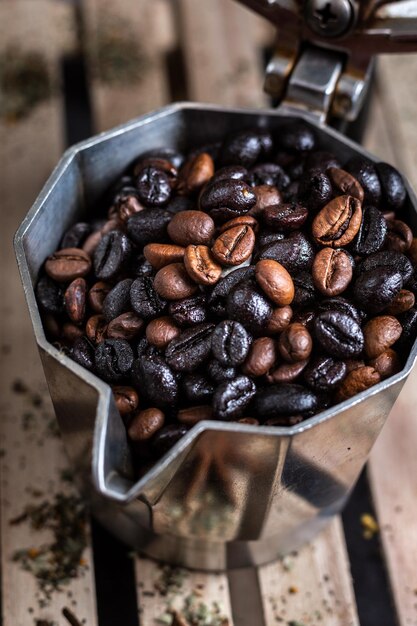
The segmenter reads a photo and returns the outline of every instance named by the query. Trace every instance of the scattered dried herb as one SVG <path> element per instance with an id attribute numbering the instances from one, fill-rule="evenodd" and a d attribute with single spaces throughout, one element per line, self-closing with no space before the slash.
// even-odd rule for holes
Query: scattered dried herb
<path id="1" fill-rule="evenodd" d="M 197 595 L 192 593 L 184 599 L 183 606 L 179 609 L 173 609 L 168 605 L 166 611 L 156 619 L 156 623 L 168 626 L 230 626 L 229 620 L 226 616 L 222 615 L 221 608 L 217 602 L 213 602 L 210 606 L 201 601 Z"/>
<path id="2" fill-rule="evenodd" d="M 164 597 L 173 593 L 178 593 L 182 589 L 184 581 L 188 574 L 187 571 L 181 568 L 174 567 L 167 565 L 163 565 L 161 568 L 161 573 L 159 578 L 155 581 L 154 586 L 157 591 Z"/>
<path id="3" fill-rule="evenodd" d="M 296 620 L 292 620 L 288 622 L 288 626 L 307 626 L 304 623 Z"/>
<path id="4" fill-rule="evenodd" d="M 41 619 L 35 619 L 35 623 L 34 621 L 35 626 L 57 626 L 57 623 L 54 621 L 47 620 Z"/>
<path id="5" fill-rule="evenodd" d="M 78 619 L 74 614 L 68 607 L 64 607 L 62 611 L 63 616 L 64 616 L 71 626 L 82 626 L 81 622 Z"/>
<path id="6" fill-rule="evenodd" d="M 379 526 L 374 516 L 370 514 L 366 513 L 361 515 L 360 520 L 363 531 L 363 537 L 368 540 L 373 538 L 375 534 L 379 533 Z"/>

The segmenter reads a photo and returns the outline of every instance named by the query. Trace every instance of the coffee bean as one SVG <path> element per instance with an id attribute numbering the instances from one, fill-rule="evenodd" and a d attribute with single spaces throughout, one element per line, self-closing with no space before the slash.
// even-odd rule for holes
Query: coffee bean
<path id="1" fill-rule="evenodd" d="M 356 178 L 346 171 L 340 168 L 330 167 L 326 172 L 330 180 L 336 195 L 348 195 L 354 197 L 361 203 L 363 203 L 364 197 L 364 190 Z"/>
<path id="2" fill-rule="evenodd" d="M 354 238 L 358 232 L 362 221 L 362 213 L 361 204 L 357 199 L 352 196 L 344 195 L 335 198 L 328 203 L 315 217 L 312 224 L 312 233 L 317 243 L 334 247 L 342 247 L 350 243 Z"/>
<path id="3" fill-rule="evenodd" d="M 238 284 L 232 288 L 227 298 L 227 313 L 229 318 L 240 322 L 249 330 L 256 333 L 262 332 L 272 314 L 273 309 L 269 302 L 260 292 L 253 281 L 247 281 Z"/>
<path id="4" fill-rule="evenodd" d="M 223 165 L 233 165 L 237 164 L 247 168 L 252 166 L 261 156 L 265 157 L 272 151 L 273 145 L 273 141 L 271 136 L 267 131 L 251 130 L 246 130 L 234 133 L 224 140 L 221 149 L 221 161 Z"/>
<path id="5" fill-rule="evenodd" d="M 407 257 L 402 253 L 395 251 L 381 251 L 369 256 L 359 264 L 355 272 L 359 275 L 366 272 L 380 268 L 385 268 L 399 272 L 401 274 L 404 284 L 410 279 L 413 273 L 413 266 Z"/>
<path id="6" fill-rule="evenodd" d="M 64 304 L 64 295 L 60 285 L 55 282 L 47 275 L 42 275 L 38 281 L 35 291 L 37 300 L 43 310 L 48 313 L 55 314 L 59 314 L 63 312 Z"/>
<path id="7" fill-rule="evenodd" d="M 224 366 L 235 366 L 243 363 L 247 355 L 252 341 L 251 337 L 243 326 L 239 322 L 230 320 L 224 320 L 216 326 L 212 334 L 212 352 L 214 357 Z"/>
<path id="8" fill-rule="evenodd" d="M 61 338 L 66 341 L 70 344 L 72 344 L 78 339 L 84 336 L 83 328 L 71 322 L 63 322 L 61 330 Z"/>
<path id="9" fill-rule="evenodd" d="M 315 318 L 314 325 L 314 330 L 316 338 L 320 345 L 330 356 L 342 359 L 357 356 L 362 352 L 364 345 L 364 338 L 363 333 L 358 323 L 351 317 L 339 311 L 335 310 L 321 313 Z"/>
<path id="10" fill-rule="evenodd" d="M 312 332 L 313 328 L 313 323 L 317 312 L 313 309 L 307 309 L 305 310 L 299 311 L 293 316 L 292 321 L 300 323 L 307 328 L 310 333 Z"/>
<path id="11" fill-rule="evenodd" d="M 401 289 L 397 295 L 393 300 L 389 306 L 383 311 L 389 315 L 397 316 L 407 311 L 413 307 L 415 303 L 415 296 L 413 292 L 405 289 Z"/>
<path id="12" fill-rule="evenodd" d="M 212 250 L 213 257 L 222 265 L 233 266 L 239 265 L 245 261 L 251 256 L 255 241 L 255 236 L 254 232 L 250 226 L 243 225 L 241 226 L 236 226 L 225 231 L 216 239 L 213 245 Z"/>
<path id="13" fill-rule="evenodd" d="M 265 420 L 285 415 L 293 415 L 298 414 L 303 415 L 315 410 L 318 406 L 318 398 L 313 392 L 298 384 L 274 384 L 258 391 L 254 401 L 254 412 L 263 423 Z"/>
<path id="14" fill-rule="evenodd" d="M 306 360 L 310 355 L 312 350 L 313 344 L 311 336 L 306 327 L 299 323 L 295 322 L 289 325 L 281 334 L 278 341 L 278 348 L 281 355 L 284 360 L 290 363 Z"/>
<path id="15" fill-rule="evenodd" d="M 307 208 L 299 204 L 293 203 L 284 203 L 279 205 L 266 207 L 263 213 L 263 219 L 268 226 L 273 229 L 284 232 L 289 232 L 301 228 L 308 216 L 308 212 Z"/>
<path id="16" fill-rule="evenodd" d="M 376 370 L 382 379 L 387 378 L 396 374 L 402 369 L 400 360 L 398 355 L 393 349 L 389 348 L 383 352 L 373 359 L 368 362 L 368 365 Z"/>
<path id="17" fill-rule="evenodd" d="M 353 271 L 351 262 L 348 254 L 343 250 L 326 247 L 319 251 L 314 260 L 312 270 L 312 276 L 315 287 L 323 294 L 327 296 L 333 296 L 341 294 L 346 290 L 352 279 Z"/>
<path id="18" fill-rule="evenodd" d="M 387 236 L 387 222 L 379 210 L 374 207 L 370 206 L 365 208 L 364 207 L 362 221 L 357 235 L 353 243 L 352 249 L 354 253 L 361 255 L 368 255 L 377 252 L 383 247 Z"/>
<path id="19" fill-rule="evenodd" d="M 115 400 L 116 406 L 122 417 L 128 415 L 137 409 L 139 402 L 139 398 L 137 392 L 132 387 L 126 386 L 113 386 L 112 389 L 113 395 Z"/>
<path id="20" fill-rule="evenodd" d="M 187 372 L 193 371 L 207 359 L 210 353 L 211 347 L 211 338 L 214 327 L 214 324 L 200 324 L 185 330 L 168 344 L 165 352 L 167 364 L 176 371 Z"/>
<path id="21" fill-rule="evenodd" d="M 187 400 L 191 403 L 207 403 L 211 402 L 211 399 L 214 392 L 214 386 L 208 379 L 206 376 L 199 374 L 188 374 L 184 376 L 183 383 L 183 387 Z"/>
<path id="22" fill-rule="evenodd" d="M 102 305 L 102 312 L 108 322 L 126 312 L 131 311 L 130 292 L 133 281 L 130 279 L 124 279 L 116 284 L 106 295 Z"/>
<path id="23" fill-rule="evenodd" d="M 411 244 L 407 252 L 407 256 L 411 261 L 414 266 L 417 265 L 417 237 L 413 237 L 412 243 Z"/>
<path id="24" fill-rule="evenodd" d="M 401 273 L 395 269 L 390 269 L 384 265 L 371 270 L 361 273 L 353 285 L 353 296 L 357 303 L 366 311 L 373 314 L 378 313 L 391 304 L 400 291 L 403 285 L 403 281 Z"/>
<path id="25" fill-rule="evenodd" d="M 212 157 L 205 152 L 198 154 L 186 161 L 181 170 L 178 179 L 177 189 L 178 193 L 187 195 L 196 192 L 208 182 L 212 177 L 214 173 L 214 163 Z"/>
<path id="26" fill-rule="evenodd" d="M 378 207 L 381 199 L 381 185 L 379 177 L 374 164 L 370 161 L 362 157 L 352 157 L 343 168 L 347 171 L 357 180 L 363 189 L 364 193 L 364 200 L 365 204 L 369 204 Z"/>
<path id="27" fill-rule="evenodd" d="M 71 358 L 77 363 L 88 370 L 92 371 L 94 368 L 94 348 L 90 342 L 87 337 L 81 336 L 75 340 L 71 350 Z"/>
<path id="28" fill-rule="evenodd" d="M 150 277 L 141 277 L 143 278 L 138 278 L 131 284 L 130 295 L 131 304 L 134 311 L 143 319 L 149 319 L 161 315 L 164 311 L 166 307 L 166 302 L 157 291 L 154 280 Z"/>
<path id="29" fill-rule="evenodd" d="M 248 184 L 241 180 L 235 180 L 219 180 L 209 184 L 202 191 L 199 201 L 201 210 L 210 213 L 215 221 L 222 223 L 230 219 L 244 214 L 252 208 L 256 202 L 256 196 L 254 192 Z"/>
<path id="30" fill-rule="evenodd" d="M 255 271 L 256 281 L 268 297 L 277 305 L 281 307 L 290 304 L 294 297 L 294 285 L 291 276 L 285 268 L 278 262 L 269 259 L 258 261 L 255 267 Z"/>
<path id="31" fill-rule="evenodd" d="M 138 277 L 153 276 L 154 270 L 152 266 L 143 254 L 135 254 L 132 259 L 129 265 L 129 271 L 134 278 Z"/>
<path id="32" fill-rule="evenodd" d="M 408 355 L 410 347 L 416 338 L 417 332 L 417 311 L 414 307 L 398 317 L 398 321 L 400 321 L 403 330 L 400 338 L 395 347 L 400 353 L 404 353 L 404 352 Z"/>
<path id="33" fill-rule="evenodd" d="M 285 306 L 274 309 L 265 327 L 266 332 L 269 334 L 278 334 L 282 332 L 288 326 L 291 321 L 293 314 L 293 310 L 289 305 Z"/>
<path id="34" fill-rule="evenodd" d="M 335 297 L 331 298 L 325 299 L 318 303 L 317 310 L 317 314 L 324 312 L 337 310 L 351 317 L 360 325 L 362 324 L 362 316 L 359 310 L 349 301 L 342 297 Z"/>
<path id="35" fill-rule="evenodd" d="M 183 424 L 168 424 L 158 431 L 153 437 L 152 444 L 153 449 L 157 457 L 160 457 L 167 453 L 181 438 L 185 436 L 188 430 L 187 426 Z"/>
<path id="36" fill-rule="evenodd" d="M 274 365 L 277 355 L 276 345 L 273 339 L 269 337 L 260 337 L 255 339 L 250 347 L 249 352 L 242 367 L 242 372 L 246 375 L 254 377 L 264 376 Z"/>
<path id="37" fill-rule="evenodd" d="M 242 416 L 246 408 L 256 393 L 256 387 L 253 381 L 249 378 L 245 376 L 239 376 L 231 381 L 227 381 L 219 385 L 216 390 L 213 397 L 213 416 L 222 420 L 230 420 Z"/>
<path id="38" fill-rule="evenodd" d="M 75 278 L 67 288 L 64 295 L 65 310 L 69 318 L 76 324 L 81 324 L 84 318 L 86 310 L 86 304 L 87 284 L 84 278 Z"/>
<path id="39" fill-rule="evenodd" d="M 327 392 L 332 390 L 343 380 L 347 373 L 346 362 L 326 356 L 322 356 L 313 360 L 304 371 L 304 378 L 307 384 L 316 392 Z"/>
<path id="40" fill-rule="evenodd" d="M 311 274 L 308 272 L 303 271 L 295 273 L 293 276 L 294 290 L 294 298 L 292 304 L 294 308 L 301 308 L 313 306 L 316 302 L 317 294 Z"/>
<path id="41" fill-rule="evenodd" d="M 257 260 L 271 259 L 277 261 L 287 269 L 289 273 L 310 269 L 312 265 L 314 257 L 314 250 L 308 238 L 300 231 L 288 234 L 290 235 L 283 240 L 273 242 L 262 249 Z"/>
<path id="42" fill-rule="evenodd" d="M 121 225 L 118 217 L 110 219 L 105 222 L 100 224 L 85 240 L 81 248 L 92 258 L 98 245 L 102 239 L 105 235 L 112 231 L 118 230 Z"/>
<path id="43" fill-rule="evenodd" d="M 158 295 L 168 300 L 176 300 L 189 297 L 198 291 L 198 286 L 190 277 L 183 263 L 172 263 L 160 269 L 157 273 L 154 280 L 154 288 Z"/>
<path id="44" fill-rule="evenodd" d="M 183 261 L 185 251 L 184 247 L 171 244 L 148 243 L 144 248 L 143 251 L 145 257 L 154 268 L 158 270 L 169 264 Z"/>
<path id="45" fill-rule="evenodd" d="M 222 233 L 234 227 L 248 226 L 256 233 L 257 233 L 259 226 L 258 222 L 253 216 L 246 214 L 245 215 L 234 218 L 223 224 L 219 227 L 218 232 Z"/>
<path id="46" fill-rule="evenodd" d="M 382 193 L 382 200 L 381 204 L 388 209 L 395 211 L 400 211 L 402 208 L 405 202 L 407 194 L 402 177 L 396 169 L 387 163 L 380 162 L 375 166 L 380 182 Z"/>
<path id="47" fill-rule="evenodd" d="M 381 378 L 378 372 L 373 367 L 368 366 L 364 367 L 361 367 L 350 372 L 342 382 L 339 387 L 336 393 L 336 399 L 338 402 L 342 402 L 354 396 L 359 393 L 368 389 L 379 382 Z"/>
<path id="48" fill-rule="evenodd" d="M 149 322 L 146 328 L 146 337 L 149 343 L 160 349 L 165 349 L 169 342 L 173 339 L 179 336 L 180 332 L 181 332 L 179 328 L 169 316 L 166 316 L 154 319 Z"/>
<path id="49" fill-rule="evenodd" d="M 94 312 L 98 313 L 102 313 L 103 309 L 104 302 L 106 297 L 111 290 L 111 286 L 109 284 L 102 281 L 99 281 L 94 284 L 89 291 L 88 296 L 88 303 Z"/>
<path id="50" fill-rule="evenodd" d="M 246 180 L 252 187 L 257 187 L 263 185 L 275 186 L 279 190 L 285 190 L 289 185 L 291 181 L 288 175 L 281 166 L 275 163 L 261 163 L 251 168 L 248 173 Z"/>
<path id="51" fill-rule="evenodd" d="M 91 232 L 92 228 L 90 224 L 83 222 L 78 222 L 68 229 L 62 239 L 60 247 L 61 249 L 72 248 L 81 248 L 84 242 L 87 237 Z"/>
<path id="52" fill-rule="evenodd" d="M 175 404 L 178 398 L 178 383 L 175 374 L 163 358 L 157 355 L 148 354 L 144 354 L 134 361 L 132 369 L 132 378 L 134 385 L 138 388 L 140 395 L 159 408 Z"/>
<path id="53" fill-rule="evenodd" d="M 220 363 L 217 359 L 211 359 L 207 366 L 207 370 L 210 377 L 214 382 L 218 384 L 235 379 L 237 375 L 237 371 L 236 367 L 230 366 L 225 366 Z"/>
<path id="54" fill-rule="evenodd" d="M 90 272 L 92 265 L 89 255 L 81 249 L 73 248 L 68 248 L 59 250 L 48 257 L 45 263 L 45 271 L 52 279 L 58 282 L 69 282 L 80 277 L 84 277 Z"/>
<path id="55" fill-rule="evenodd" d="M 269 419 L 264 422 L 264 426 L 292 426 L 296 425 L 304 420 L 304 417 L 300 415 L 296 415 L 292 416 L 281 416 Z"/>
<path id="56" fill-rule="evenodd" d="M 139 161 L 143 161 L 144 159 L 155 158 L 162 159 L 170 162 L 171 166 L 177 169 L 181 167 L 184 161 L 184 155 L 180 152 L 172 148 L 166 147 L 161 147 L 159 148 L 151 149 L 142 154 Z M 137 162 L 133 165 L 135 166 Z"/>
<path id="57" fill-rule="evenodd" d="M 280 191 L 274 186 L 268 185 L 260 185 L 253 188 L 256 198 L 256 202 L 254 206 L 250 209 L 249 214 L 256 216 L 261 215 L 264 210 L 265 209 L 270 206 L 275 206 L 279 205 L 282 201 L 282 195 Z"/>
<path id="58" fill-rule="evenodd" d="M 333 168 L 340 169 L 341 165 L 337 157 L 333 153 L 326 151 L 318 150 L 313 151 L 315 152 L 310 152 L 307 156 L 305 162 L 305 170 L 320 170 L 325 172 L 329 174 L 328 169 Z"/>
<path id="59" fill-rule="evenodd" d="M 141 204 L 136 196 L 137 195 L 129 194 L 120 198 L 117 204 L 117 211 L 119 219 L 122 223 L 126 223 L 129 218 L 145 209 L 145 207 Z"/>
<path id="60" fill-rule="evenodd" d="M 239 283 L 250 278 L 255 275 L 255 266 L 247 266 L 245 267 L 239 268 L 232 271 L 224 277 L 216 284 L 209 297 L 208 302 L 211 312 L 218 316 L 225 316 L 226 314 L 227 298 L 231 290 Z"/>
<path id="61" fill-rule="evenodd" d="M 400 220 L 391 220 L 387 223 L 388 233 L 387 231 L 386 245 L 389 250 L 396 251 L 402 253 L 407 252 L 411 245 L 412 244 L 413 236 L 412 232 L 409 226 Z"/>
<path id="62" fill-rule="evenodd" d="M 177 416 L 178 421 L 188 426 L 192 426 L 204 420 L 208 420 L 212 419 L 212 415 L 213 413 L 211 405 L 199 405 L 185 408 L 178 411 Z"/>
<path id="63" fill-rule="evenodd" d="M 127 341 L 123 339 L 106 339 L 98 345 L 95 351 L 95 366 L 100 377 L 109 382 L 117 382 L 128 375 L 132 366 L 134 357 L 132 349 Z"/>
<path id="64" fill-rule="evenodd" d="M 184 260 L 184 264 L 187 271 L 192 280 L 197 283 L 203 285 L 211 285 L 216 283 L 221 278 L 222 268 L 215 260 L 210 250 L 207 246 L 199 245 L 188 245 L 185 251 Z"/>
<path id="65" fill-rule="evenodd" d="M 108 280 L 113 279 L 124 270 L 128 262 L 133 251 L 133 247 L 131 242 L 126 235 L 118 231 L 111 231 L 102 238 L 97 247 L 94 253 L 94 270 L 96 277 L 102 280 Z"/>
<path id="66" fill-rule="evenodd" d="M 106 320 L 104 316 L 100 314 L 92 315 L 87 321 L 86 326 L 86 334 L 89 340 L 95 345 L 97 345 L 103 341 L 105 337 L 107 329 L 107 324 Z"/>
<path id="67" fill-rule="evenodd" d="M 281 149 L 294 153 L 304 153 L 314 150 L 316 144 L 316 140 L 314 132 L 305 122 L 297 120 L 287 122 L 279 131 L 279 145 Z"/>
<path id="68" fill-rule="evenodd" d="M 136 183 L 139 199 L 149 207 L 161 207 L 167 203 L 171 194 L 171 188 L 170 179 L 167 173 L 162 170 L 155 167 L 149 166 L 141 170 L 137 176 Z"/>
<path id="69" fill-rule="evenodd" d="M 161 243 L 167 240 L 167 227 L 171 219 L 171 213 L 167 210 L 162 210 L 146 209 L 128 218 L 126 225 L 127 232 L 132 241 L 139 246 L 143 246 L 149 243 L 156 242 Z"/>
<path id="70" fill-rule="evenodd" d="M 326 173 L 320 170 L 309 170 L 300 180 L 300 184 L 298 190 L 298 195 L 301 201 L 306 204 L 309 210 L 314 212 L 319 210 L 327 204 L 331 200 L 333 193 L 332 185 L 330 180 Z"/>
<path id="71" fill-rule="evenodd" d="M 170 302 L 169 307 L 169 311 L 170 315 L 177 324 L 182 327 L 195 325 L 206 321 L 207 315 L 206 300 L 205 296 L 201 294 L 192 297 Z"/>
<path id="72" fill-rule="evenodd" d="M 266 377 L 268 383 L 289 383 L 293 382 L 298 379 L 306 367 L 309 361 L 308 358 L 304 360 L 293 363 L 284 363 L 280 365 L 268 373 Z"/>
<path id="73" fill-rule="evenodd" d="M 117 339 L 125 339 L 130 342 L 140 334 L 144 325 L 144 321 L 133 312 L 126 312 L 115 318 L 108 324 L 106 334 L 108 338 Z"/>
<path id="74" fill-rule="evenodd" d="M 183 246 L 187 246 L 191 244 L 199 244 L 206 245 L 210 243 L 215 231 L 215 226 L 211 217 L 202 211 L 189 210 L 178 213 L 173 217 L 168 227 L 168 234 L 174 242 Z"/>
<path id="75" fill-rule="evenodd" d="M 400 323 L 395 317 L 387 315 L 383 315 L 372 318 L 364 327 L 365 353 L 369 359 L 373 359 L 389 348 L 400 338 L 402 331 L 402 327 Z"/>
<path id="76" fill-rule="evenodd" d="M 153 437 L 157 431 L 158 431 L 163 427 L 165 419 L 164 413 L 159 408 L 148 408 L 137 413 L 133 416 L 128 429 L 128 435 L 132 441 L 145 441 Z"/>
<path id="77" fill-rule="evenodd" d="M 244 417 L 236 420 L 234 420 L 238 423 L 239 423 L 247 425 L 258 426 L 260 421 L 255 418 L 249 417 Z"/>
<path id="78" fill-rule="evenodd" d="M 221 180 L 227 180 L 231 179 L 238 180 L 244 180 L 248 173 L 248 169 L 240 165 L 231 165 L 219 168 L 214 174 L 210 182 L 213 182 Z"/>

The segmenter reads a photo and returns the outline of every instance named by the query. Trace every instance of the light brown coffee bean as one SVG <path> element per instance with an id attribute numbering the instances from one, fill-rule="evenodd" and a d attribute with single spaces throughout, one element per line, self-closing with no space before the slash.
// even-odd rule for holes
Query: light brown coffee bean
<path id="1" fill-rule="evenodd" d="M 255 276 L 258 283 L 267 296 L 276 304 L 282 307 L 291 303 L 294 297 L 295 290 L 293 281 L 288 271 L 278 262 L 270 259 L 258 261 L 255 267 Z"/>
<path id="2" fill-rule="evenodd" d="M 181 262 L 183 259 L 185 251 L 184 247 L 172 244 L 149 243 L 143 249 L 143 253 L 145 257 L 154 268 L 158 270 L 167 265 L 172 263 Z"/>
<path id="3" fill-rule="evenodd" d="M 255 418 L 251 417 L 244 417 L 237 420 L 235 421 L 238 423 L 257 426 L 259 425 L 259 420 Z"/>
<path id="4" fill-rule="evenodd" d="M 386 247 L 388 250 L 392 250 L 404 253 L 408 251 L 413 241 L 413 235 L 409 226 L 400 220 L 391 220 L 387 222 L 388 230 L 386 240 Z"/>
<path id="5" fill-rule="evenodd" d="M 336 191 L 338 195 L 350 195 L 357 199 L 362 203 L 364 198 L 364 190 L 358 181 L 351 174 L 340 168 L 331 167 L 325 171 L 332 184 L 334 191 Z"/>
<path id="6" fill-rule="evenodd" d="M 179 174 L 177 186 L 178 193 L 182 195 L 188 195 L 201 189 L 212 177 L 215 169 L 212 157 L 207 153 L 203 152 L 192 157 L 186 161 Z"/>
<path id="7" fill-rule="evenodd" d="M 284 360 L 290 363 L 292 363 L 306 360 L 310 356 L 313 345 L 312 339 L 310 334 L 305 326 L 298 322 L 294 322 L 289 325 L 281 334 L 278 341 L 278 348 L 281 355 Z"/>
<path id="8" fill-rule="evenodd" d="M 255 243 L 255 234 L 251 227 L 246 225 L 232 227 L 221 233 L 214 243 L 212 249 L 212 253 L 215 259 L 222 265 L 231 266 L 239 265 L 248 259 L 252 253 Z"/>
<path id="9" fill-rule="evenodd" d="M 259 224 L 257 220 L 253 216 L 246 214 L 247 215 L 240 216 L 232 219 L 228 221 L 219 227 L 219 233 L 222 233 L 236 226 L 250 226 L 255 233 L 259 230 Z"/>
<path id="10" fill-rule="evenodd" d="M 122 417 L 128 415 L 137 409 L 139 402 L 139 398 L 137 393 L 135 389 L 131 387 L 127 386 L 113 386 L 112 389 L 113 395 L 115 400 L 116 406 Z"/>
<path id="11" fill-rule="evenodd" d="M 192 296 L 199 289 L 196 283 L 192 281 L 183 263 L 172 263 L 160 269 L 157 273 L 154 280 L 154 287 L 159 295 L 168 300 L 178 300 Z"/>
<path id="12" fill-rule="evenodd" d="M 196 406 L 180 409 L 177 414 L 178 421 L 184 424 L 191 426 L 199 422 L 204 420 L 208 420 L 212 419 L 212 407 L 209 405 L 199 405 L 201 406 Z"/>
<path id="13" fill-rule="evenodd" d="M 402 327 L 400 323 L 394 316 L 382 315 L 373 318 L 368 322 L 366 324 L 363 330 L 364 338 L 365 341 L 364 346 L 366 355 L 370 359 L 374 358 L 392 346 L 400 337 L 402 333 Z"/>
<path id="14" fill-rule="evenodd" d="M 71 322 L 66 322 L 62 325 L 61 334 L 62 338 L 68 341 L 72 344 L 78 339 L 84 336 L 83 328 Z"/>
<path id="15" fill-rule="evenodd" d="M 274 366 L 277 356 L 277 351 L 275 341 L 269 337 L 259 337 L 252 342 L 250 349 L 245 361 L 242 366 L 242 372 L 247 375 L 255 377 L 263 376 Z"/>
<path id="16" fill-rule="evenodd" d="M 70 284 L 65 291 L 64 298 L 65 308 L 69 318 L 76 324 L 81 324 L 84 318 L 86 310 L 86 306 L 87 284 L 84 278 L 75 278 Z"/>
<path id="17" fill-rule="evenodd" d="M 123 197 L 118 205 L 117 213 L 120 220 L 123 224 L 133 215 L 138 213 L 145 209 L 145 208 L 134 195 L 128 195 L 125 197 Z"/>
<path id="18" fill-rule="evenodd" d="M 131 440 L 137 442 L 144 441 L 150 439 L 157 431 L 161 429 L 164 424 L 165 418 L 164 414 L 159 408 L 150 408 L 137 412 L 133 417 L 128 429 L 128 434 Z"/>
<path id="19" fill-rule="evenodd" d="M 374 368 L 379 374 L 382 378 L 386 378 L 392 376 L 397 373 L 402 369 L 400 360 L 398 354 L 392 349 L 390 348 L 379 354 L 376 358 L 369 360 L 368 365 Z"/>
<path id="20" fill-rule="evenodd" d="M 110 291 L 111 287 L 109 284 L 102 281 L 99 281 L 92 286 L 88 294 L 88 301 L 90 306 L 94 312 L 98 313 L 102 313 L 103 307 L 103 303 L 107 295 Z"/>
<path id="21" fill-rule="evenodd" d="M 290 306 L 286 305 L 286 306 L 275 308 L 267 323 L 265 329 L 268 334 L 278 334 L 282 332 L 289 324 L 293 316 L 293 311 Z"/>
<path id="22" fill-rule="evenodd" d="M 256 196 L 256 205 L 247 213 L 256 217 L 262 214 L 265 208 L 271 206 L 276 206 L 282 202 L 282 195 L 280 191 L 275 186 L 269 185 L 260 185 L 253 188 Z"/>
<path id="23" fill-rule="evenodd" d="M 96 345 L 100 343 L 104 340 L 106 334 L 107 326 L 106 320 L 104 316 L 100 314 L 98 314 L 91 317 L 87 320 L 86 327 L 86 334 L 89 340 Z"/>
<path id="24" fill-rule="evenodd" d="M 361 392 L 368 389 L 379 382 L 381 379 L 380 375 L 373 367 L 365 366 L 356 369 L 350 372 L 342 382 L 337 390 L 336 395 L 337 402 L 341 402 L 348 399 Z"/>
<path id="25" fill-rule="evenodd" d="M 312 276 L 315 287 L 323 294 L 327 296 L 335 296 L 344 292 L 352 280 L 353 270 L 351 261 L 348 254 L 343 250 L 326 247 L 319 251 L 314 259 L 312 269 Z"/>
<path id="26" fill-rule="evenodd" d="M 164 349 L 172 339 L 178 337 L 181 332 L 180 328 L 175 323 L 171 317 L 167 316 L 164 316 L 159 318 L 154 319 L 149 322 L 146 328 L 146 337 L 149 343 L 160 349 Z"/>
<path id="27" fill-rule="evenodd" d="M 407 251 L 407 255 L 411 261 L 414 266 L 417 266 L 417 237 L 414 237 L 408 250 Z"/>
<path id="28" fill-rule="evenodd" d="M 414 293 L 406 289 L 402 289 L 395 297 L 391 304 L 383 312 L 389 315 L 397 316 L 407 311 L 413 307 L 415 303 L 415 298 Z"/>
<path id="29" fill-rule="evenodd" d="M 354 238 L 358 232 L 362 219 L 362 211 L 361 204 L 357 198 L 347 195 L 337 197 L 332 200 L 317 214 L 312 223 L 312 233 L 317 243 L 325 246 L 338 247 L 343 247 L 350 243 Z"/>
<path id="30" fill-rule="evenodd" d="M 58 282 L 70 282 L 77 278 L 86 276 L 91 271 L 92 263 L 89 255 L 81 249 L 75 248 L 60 249 L 48 257 L 45 264 L 45 269 L 48 275 L 54 280 Z"/>
<path id="31" fill-rule="evenodd" d="M 284 363 L 280 365 L 272 371 L 268 373 L 266 378 L 269 383 L 289 383 L 294 381 L 299 377 L 306 367 L 309 361 L 310 360 L 306 359 L 295 363 Z"/>
<path id="32" fill-rule="evenodd" d="M 362 360 L 350 359 L 346 359 L 344 360 L 346 367 L 346 374 L 347 374 L 354 370 L 365 366 L 365 362 Z"/>
<path id="33" fill-rule="evenodd" d="M 199 244 L 206 245 L 210 244 L 215 232 L 215 225 L 213 219 L 206 213 L 202 211 L 189 210 L 187 211 L 182 211 L 174 215 L 168 225 L 168 233 L 173 242 L 182 246 L 186 246 L 192 244 Z"/>
<path id="34" fill-rule="evenodd" d="M 142 330 L 145 322 L 134 312 L 125 312 L 109 322 L 106 333 L 106 337 L 110 339 L 123 339 L 130 341 L 138 337 Z"/>
<path id="35" fill-rule="evenodd" d="M 221 265 L 216 262 L 207 246 L 199 245 L 189 245 L 186 249 L 184 257 L 184 264 L 187 271 L 190 276 L 196 283 L 204 285 L 213 285 L 220 279 L 222 271 Z"/>

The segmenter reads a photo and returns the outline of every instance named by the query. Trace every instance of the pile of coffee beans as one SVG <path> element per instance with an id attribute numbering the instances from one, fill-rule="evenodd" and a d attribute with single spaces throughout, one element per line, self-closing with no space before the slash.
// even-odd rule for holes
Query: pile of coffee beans
<path id="1" fill-rule="evenodd" d="M 77 223 L 65 233 L 60 248 L 46 260 L 35 289 L 48 337 L 66 350 L 74 360 L 112 385 L 115 399 L 142 472 L 200 420 L 212 419 L 273 426 L 293 425 L 378 383 L 402 369 L 417 331 L 417 311 L 414 307 L 417 284 L 417 241 L 404 217 L 407 194 L 400 174 L 386 162 L 377 164 L 356 156 L 341 164 L 335 155 L 322 150 L 313 131 L 305 123 L 291 121 L 274 136 L 265 130 L 246 129 L 226 137 L 222 143 L 205 146 L 185 155 L 166 148 L 142 154 L 115 183 L 99 206 L 103 218 Z"/>

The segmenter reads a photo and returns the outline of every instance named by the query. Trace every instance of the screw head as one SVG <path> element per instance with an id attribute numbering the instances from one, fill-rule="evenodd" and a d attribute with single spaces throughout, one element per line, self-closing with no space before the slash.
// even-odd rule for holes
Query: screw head
<path id="1" fill-rule="evenodd" d="M 338 37 L 348 32 L 354 21 L 354 10 L 353 6 L 349 0 L 308 0 L 305 9 L 305 18 L 309 27 L 318 35 L 326 37 Z"/>

